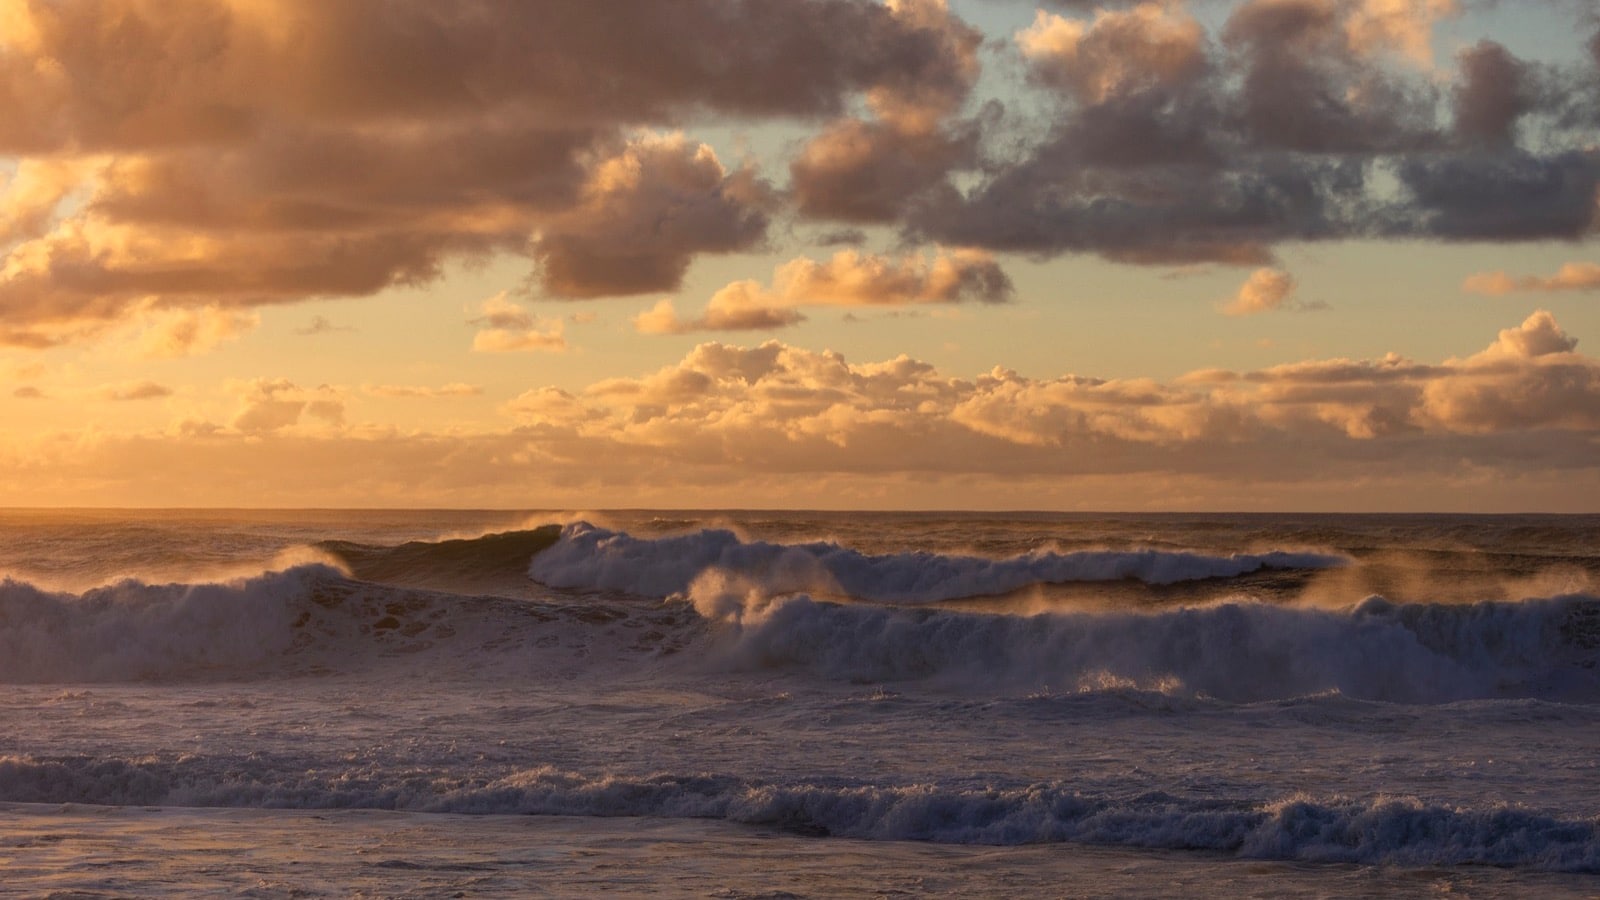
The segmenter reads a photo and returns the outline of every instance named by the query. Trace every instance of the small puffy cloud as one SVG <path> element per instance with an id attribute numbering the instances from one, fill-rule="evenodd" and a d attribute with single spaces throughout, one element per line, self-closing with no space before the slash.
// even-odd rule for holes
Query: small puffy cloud
<path id="1" fill-rule="evenodd" d="M 796 308 L 811 306 L 899 306 L 969 302 L 998 303 L 1009 301 L 1013 284 L 1000 266 L 986 252 L 967 250 L 939 250 L 935 255 L 913 254 L 896 259 L 845 249 L 824 262 L 801 256 L 776 268 L 771 288 L 750 280 L 731 283 L 715 293 L 699 318 L 680 319 L 671 300 L 663 300 L 633 319 L 637 331 L 653 334 L 674 334 L 696 331 L 768 330 L 793 325 L 805 320 Z"/>
<path id="2" fill-rule="evenodd" d="M 1013 283 L 992 256 L 982 250 L 940 250 L 931 259 L 920 253 L 895 259 L 848 250 L 840 251 L 824 263 L 803 256 L 783 265 L 775 272 L 773 293 L 788 305 L 875 306 L 965 302 L 1000 303 L 1009 300 Z"/>
<path id="3" fill-rule="evenodd" d="M 46 399 L 45 393 L 37 387 L 32 385 L 24 385 L 14 389 L 11 394 L 14 398 L 21 399 Z"/>
<path id="4" fill-rule="evenodd" d="M 1463 289 L 1469 292 L 1494 296 L 1504 295 L 1517 292 L 1555 292 L 1600 290 L 1600 264 L 1585 262 L 1571 262 L 1563 265 L 1554 275 L 1546 277 L 1536 276 L 1513 277 L 1504 271 L 1483 272 L 1469 276 L 1463 283 Z"/>
<path id="5" fill-rule="evenodd" d="M 171 396 L 173 392 L 170 387 L 148 380 L 144 380 L 104 386 L 97 391 L 98 395 L 104 399 L 114 401 L 132 401 L 163 398 Z"/>
<path id="6" fill-rule="evenodd" d="M 286 379 L 259 378 L 244 382 L 231 382 L 228 387 L 238 398 L 238 409 L 230 424 L 232 428 L 245 434 L 259 435 L 299 426 L 304 419 L 319 420 L 324 426 L 342 426 L 344 419 L 344 402 L 338 391 L 325 385 L 308 390 Z"/>
<path id="7" fill-rule="evenodd" d="M 736 282 L 717 292 L 699 317 L 687 320 L 679 317 L 671 300 L 663 298 L 650 309 L 632 318 L 635 329 L 642 334 L 680 334 L 701 331 L 773 330 L 797 324 L 805 320 L 805 316 L 796 310 L 767 305 L 759 284 L 754 282 Z"/>
<path id="8" fill-rule="evenodd" d="M 1166 2 L 1142 2 L 1127 10 L 1099 9 L 1090 24 L 1039 10 L 1033 24 L 1015 37 L 1034 79 L 1063 89 L 1083 103 L 1096 104 L 1121 93 L 1176 86 L 1194 80 L 1208 68 L 1205 30 L 1179 3 Z"/>
<path id="9" fill-rule="evenodd" d="M 369 396 L 384 398 L 400 398 L 431 399 L 478 396 L 482 395 L 483 389 L 479 386 L 462 383 L 451 383 L 439 387 L 408 385 L 382 385 L 368 384 L 362 386 L 361 391 Z"/>
<path id="10" fill-rule="evenodd" d="M 522 352 L 564 352 L 568 347 L 560 321 L 556 321 L 547 326 L 525 330 L 489 329 L 479 331 L 474 337 L 472 348 L 474 352 L 499 353 Z"/>
<path id="11" fill-rule="evenodd" d="M 256 312 L 225 309 L 213 305 L 187 309 L 152 310 L 142 314 L 135 325 L 139 332 L 134 340 L 135 356 L 147 359 L 177 358 L 205 353 L 228 341 L 235 340 L 260 325 L 260 316 Z"/>
<path id="12" fill-rule="evenodd" d="M 1223 309 L 1224 314 L 1235 316 L 1246 316 L 1276 311 L 1284 308 L 1297 290 L 1296 280 L 1288 273 L 1279 269 L 1263 268 L 1255 271 L 1240 288 L 1236 294 Z"/>
<path id="13" fill-rule="evenodd" d="M 563 321 L 559 319 L 544 319 L 533 314 L 509 299 L 508 292 L 502 291 L 481 302 L 479 316 L 468 320 L 468 324 L 481 326 L 474 338 L 472 349 L 476 352 L 517 352 L 544 351 L 559 352 L 567 349 Z"/>

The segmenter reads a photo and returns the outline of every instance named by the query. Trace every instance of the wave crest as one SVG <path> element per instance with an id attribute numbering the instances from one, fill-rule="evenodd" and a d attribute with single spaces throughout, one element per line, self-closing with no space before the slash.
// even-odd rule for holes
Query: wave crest
<path id="1" fill-rule="evenodd" d="M 1005 594 L 1034 585 L 1135 580 L 1152 586 L 1215 578 L 1229 578 L 1266 569 L 1319 569 L 1346 565 L 1345 557 L 1314 553 L 1275 552 L 1221 556 L 1155 550 L 1054 552 L 1041 551 L 1004 559 L 919 552 L 871 555 L 832 543 L 779 544 L 743 540 L 732 531 L 714 529 L 658 538 L 642 538 L 580 522 L 564 527 L 556 544 L 534 557 L 528 573 L 537 581 L 556 588 L 621 591 L 642 596 L 662 598 L 684 593 L 699 576 L 711 570 L 730 572 L 759 583 L 771 595 L 800 592 L 888 603 L 924 603 Z"/>
<path id="2" fill-rule="evenodd" d="M 1534 600 L 1455 605 L 1392 604 L 1377 597 L 1346 611 L 1249 603 L 1226 603 L 1149 612 L 1051 613 L 1025 617 L 918 608 L 891 608 L 824 602 L 805 596 L 772 598 L 758 591 L 740 592 L 737 580 L 708 579 L 698 583 L 693 600 L 701 614 L 725 623 L 724 663 L 739 668 L 794 668 L 832 679 L 866 683 L 934 679 L 953 685 L 1092 690 L 1112 684 L 1249 703 L 1334 692 L 1357 699 L 1419 703 L 1502 697 L 1578 700 L 1600 697 L 1600 599 L 1579 595 Z"/>

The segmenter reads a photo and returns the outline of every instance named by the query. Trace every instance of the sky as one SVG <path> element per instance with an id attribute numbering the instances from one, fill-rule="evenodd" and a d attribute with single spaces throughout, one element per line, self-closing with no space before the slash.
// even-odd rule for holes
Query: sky
<path id="1" fill-rule="evenodd" d="M 0 506 L 980 509 L 1600 512 L 1600 10 L 1585 0 L 663 0 L 632 3 L 351 0 L 0 0 L 0 459 Z"/>

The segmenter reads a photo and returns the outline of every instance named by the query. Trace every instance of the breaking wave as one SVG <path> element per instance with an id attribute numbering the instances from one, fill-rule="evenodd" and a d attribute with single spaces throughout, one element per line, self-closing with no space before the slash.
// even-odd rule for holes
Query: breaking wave
<path id="1" fill-rule="evenodd" d="M 1066 842 L 1229 853 L 1240 857 L 1371 864 L 1512 866 L 1571 872 L 1600 872 L 1600 820 L 1557 818 L 1512 806 L 1462 807 L 1431 804 L 1409 797 L 1350 798 L 1302 795 L 1268 799 L 1181 797 L 1158 792 L 1128 796 L 1084 794 L 1064 780 L 1000 788 L 913 784 L 884 785 L 833 781 L 766 782 L 719 775 L 590 776 L 543 767 L 471 778 L 415 771 L 386 780 L 380 772 L 361 776 L 254 757 L 251 763 L 191 756 L 175 760 L 0 757 L 0 801 L 17 802 L 276 808 L 374 808 L 447 813 L 709 818 L 818 836 L 999 845 Z"/>
<path id="2" fill-rule="evenodd" d="M 129 580 L 77 594 L 44 590 L 27 582 L 0 580 L 0 683 L 92 682 L 244 679 L 262 675 L 345 671 L 401 656 L 419 665 L 479 665 L 499 657 L 534 656 L 533 639 L 568 647 L 622 640 L 623 649 L 655 654 L 676 649 L 674 634 L 697 634 L 693 613 L 682 608 L 632 611 L 600 603 L 574 605 L 464 596 L 355 581 L 326 565 L 308 565 L 231 582 L 152 584 Z M 463 651 L 422 660 L 417 655 L 438 645 L 454 645 Z M 612 624 L 627 619 L 637 628 L 621 638 Z"/>
<path id="3" fill-rule="evenodd" d="M 696 578 L 713 569 L 759 580 L 771 594 L 805 592 L 887 603 L 934 602 L 1009 593 L 1032 585 L 1133 580 L 1152 585 L 1234 577 L 1266 569 L 1291 570 L 1332 568 L 1348 563 L 1344 557 L 1317 553 L 1275 552 L 1221 556 L 1155 550 L 1055 552 L 1044 551 L 1003 559 L 916 552 L 872 556 L 834 543 L 779 544 L 743 540 L 729 530 L 709 530 L 658 538 L 641 538 L 583 523 L 566 525 L 556 543 L 533 558 L 529 573 L 537 581 L 556 588 L 620 591 L 660 599 L 687 591 Z"/>
<path id="4" fill-rule="evenodd" d="M 1028 615 L 956 610 L 910 602 L 1004 590 L 1047 578 L 1219 578 L 1261 566 L 1338 565 L 1340 558 L 1295 554 L 1213 557 L 1182 553 L 1042 553 L 1000 560 L 933 554 L 867 555 L 832 544 L 781 545 L 745 541 L 720 530 L 647 541 L 581 524 L 493 535 L 471 540 L 380 547 L 323 544 L 356 575 L 397 581 L 382 585 L 318 564 L 222 583 L 150 584 L 129 580 L 77 594 L 47 591 L 25 582 L 0 580 L 0 683 L 236 679 L 279 673 L 354 671 L 405 654 L 414 672 L 453 666 L 504 666 L 510 672 L 562 666 L 600 679 L 671 656 L 673 665 L 720 671 L 762 671 L 846 683 L 925 682 L 938 689 L 985 695 L 1134 688 L 1239 704 L 1330 693 L 1363 700 L 1432 704 L 1479 698 L 1532 698 L 1576 702 L 1600 700 L 1600 598 L 1579 594 L 1510 602 L 1396 605 L 1376 596 L 1346 610 L 1236 601 L 1129 611 L 1058 611 Z M 634 599 L 549 593 L 534 600 L 457 594 L 397 584 L 481 566 L 528 569 L 554 584 L 628 592 Z M 841 603 L 799 591 L 823 579 L 843 595 L 888 603 Z"/>
<path id="5" fill-rule="evenodd" d="M 1577 701 L 1600 696 L 1600 599 L 1578 595 L 1522 601 L 1453 605 L 1393 604 L 1377 597 L 1344 611 L 1250 603 L 1225 603 L 1152 612 L 1043 614 L 1026 617 L 818 602 L 805 596 L 771 599 L 711 579 L 698 585 L 693 600 L 702 615 L 721 621 L 732 632 L 722 656 L 725 664 L 750 668 L 801 668 L 828 678 L 868 683 L 931 679 L 995 689 L 1036 685 L 1068 690 L 1123 686 L 1250 702 L 1335 692 L 1351 698 L 1412 703 L 1437 703 L 1476 698 L 1534 697 Z"/>

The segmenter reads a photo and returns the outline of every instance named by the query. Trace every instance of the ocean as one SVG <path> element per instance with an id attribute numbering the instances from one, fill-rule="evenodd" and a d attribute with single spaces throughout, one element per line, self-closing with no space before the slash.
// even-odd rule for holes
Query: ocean
<path id="1" fill-rule="evenodd" d="M 1600 880 L 1600 516 L 702 512 L 1 510 L 0 528 L 0 894 L 67 897 L 798 896 L 1598 896 Z"/>

